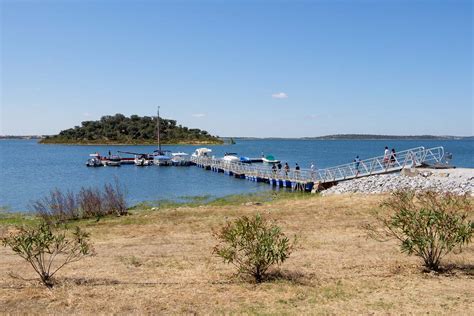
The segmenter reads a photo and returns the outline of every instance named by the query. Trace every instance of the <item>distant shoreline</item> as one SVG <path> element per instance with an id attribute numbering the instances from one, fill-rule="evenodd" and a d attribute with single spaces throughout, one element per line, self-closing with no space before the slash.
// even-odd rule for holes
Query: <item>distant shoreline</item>
<path id="1" fill-rule="evenodd" d="M 238 136 L 230 137 L 220 137 L 225 140 L 232 138 L 235 140 L 474 140 L 474 136 L 446 136 L 424 135 L 401 136 L 393 135 L 374 135 L 352 134 L 343 134 L 339 135 L 332 135 L 313 137 L 296 137 L 292 138 L 278 137 L 236 137 Z"/>
<path id="2" fill-rule="evenodd" d="M 220 140 L 227 141 L 231 139 L 238 140 L 474 140 L 474 136 L 456 136 L 414 135 L 404 136 L 392 135 L 358 134 L 339 134 L 335 135 L 331 135 L 312 137 L 241 137 L 237 136 L 221 137 Z M 42 142 L 42 144 L 80 145 L 122 145 L 126 146 L 135 145 L 154 145 L 154 143 L 91 143 L 69 142 L 65 143 L 59 142 Z M 0 140 L 44 140 L 48 135 L 5 135 L 0 136 Z M 182 143 L 170 143 L 164 145 L 221 145 L 221 143 L 207 142 L 199 142 L 193 143 L 184 142 Z"/>

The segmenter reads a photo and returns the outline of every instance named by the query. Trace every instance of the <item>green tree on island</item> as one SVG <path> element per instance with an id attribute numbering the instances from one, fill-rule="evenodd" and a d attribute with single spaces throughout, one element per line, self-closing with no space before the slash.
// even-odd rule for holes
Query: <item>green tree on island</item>
<path id="1" fill-rule="evenodd" d="M 153 144 L 157 142 L 157 117 L 132 115 L 128 118 L 122 114 L 116 114 L 112 116 L 103 116 L 99 121 L 85 121 L 79 126 L 61 131 L 58 135 L 48 136 L 41 141 L 41 143 L 63 143 L 86 144 Z M 177 124 L 176 120 L 173 120 L 160 118 L 160 139 L 162 144 L 181 144 L 185 143 L 196 144 L 220 144 L 223 142 L 216 136 L 212 136 L 206 131 L 198 129 L 192 129 Z"/>

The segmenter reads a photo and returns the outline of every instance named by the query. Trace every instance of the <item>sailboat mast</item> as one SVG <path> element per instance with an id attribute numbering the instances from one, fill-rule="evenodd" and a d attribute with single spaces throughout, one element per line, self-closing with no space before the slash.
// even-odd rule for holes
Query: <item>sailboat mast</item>
<path id="1" fill-rule="evenodd" d="M 160 133 L 160 116 L 159 111 L 160 107 L 158 105 L 157 116 L 157 135 L 158 149 L 160 154 L 161 154 L 161 150 Z"/>

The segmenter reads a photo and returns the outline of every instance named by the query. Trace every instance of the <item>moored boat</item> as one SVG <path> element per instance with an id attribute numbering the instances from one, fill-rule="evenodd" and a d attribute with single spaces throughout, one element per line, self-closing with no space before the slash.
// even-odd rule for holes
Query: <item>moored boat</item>
<path id="1" fill-rule="evenodd" d="M 173 166 L 189 166 L 191 163 L 190 158 L 188 154 L 183 152 L 179 152 L 177 153 L 172 153 L 171 161 Z"/>
<path id="2" fill-rule="evenodd" d="M 196 158 L 199 157 L 210 157 L 210 155 L 212 152 L 212 150 L 208 148 L 199 148 L 195 150 L 195 151 L 191 156 Z"/>
<path id="3" fill-rule="evenodd" d="M 155 165 L 162 166 L 171 166 L 171 159 L 169 156 L 165 155 L 156 155 L 155 157 L 154 155 L 154 160 L 153 160 Z"/>
<path id="4" fill-rule="evenodd" d="M 138 166 L 148 166 L 153 165 L 153 157 L 149 157 L 151 156 L 144 154 L 140 154 L 142 155 L 135 155 L 134 162 L 135 165 Z"/>
<path id="5" fill-rule="evenodd" d="M 110 155 L 105 161 L 106 166 L 120 166 L 121 164 L 121 157 L 117 155 Z"/>
<path id="6" fill-rule="evenodd" d="M 240 158 L 238 157 L 236 153 L 225 153 L 224 157 L 222 159 L 223 161 L 228 162 L 240 162 Z"/>
<path id="7" fill-rule="evenodd" d="M 241 157 L 240 158 L 240 162 L 243 163 L 252 163 L 252 159 L 248 157 L 243 156 Z"/>
<path id="8" fill-rule="evenodd" d="M 104 166 L 101 160 L 101 159 L 100 155 L 96 153 L 97 154 L 91 154 L 88 156 L 92 157 L 88 159 L 86 163 L 86 166 L 89 167 L 100 167 Z"/>
<path id="9" fill-rule="evenodd" d="M 265 157 L 262 157 L 262 161 L 265 163 L 272 164 L 276 164 L 281 162 L 281 161 L 274 158 L 274 156 L 270 155 L 269 155 Z"/>

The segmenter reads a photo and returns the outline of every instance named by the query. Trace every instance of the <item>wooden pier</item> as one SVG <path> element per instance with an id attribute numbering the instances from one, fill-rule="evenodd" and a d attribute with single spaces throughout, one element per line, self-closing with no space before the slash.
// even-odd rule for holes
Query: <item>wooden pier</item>
<path id="1" fill-rule="evenodd" d="M 274 170 L 271 165 L 258 165 L 236 162 L 230 162 L 208 157 L 192 157 L 191 160 L 195 165 L 204 169 L 219 173 L 223 173 L 232 177 L 258 182 L 264 182 L 276 187 L 288 188 L 294 191 L 310 192 L 314 190 L 319 190 L 330 187 L 338 182 L 367 176 L 397 172 L 405 168 L 419 167 L 425 164 L 430 164 L 441 163 L 444 157 L 444 147 L 437 147 L 426 149 L 423 147 L 418 147 L 399 152 L 394 156 L 381 156 L 363 160 L 329 168 L 313 170 L 312 169 L 288 170 L 280 169 Z"/>

